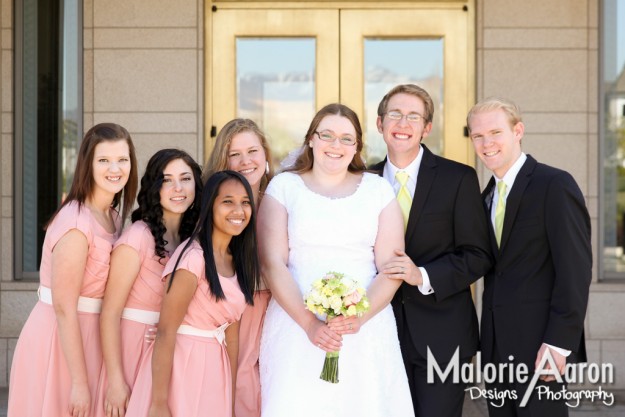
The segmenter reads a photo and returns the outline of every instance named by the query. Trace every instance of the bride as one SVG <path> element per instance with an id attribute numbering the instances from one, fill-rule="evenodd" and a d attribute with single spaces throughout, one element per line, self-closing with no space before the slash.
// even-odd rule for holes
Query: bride
<path id="1" fill-rule="evenodd" d="M 356 113 L 342 104 L 330 104 L 319 111 L 313 119 L 304 140 L 303 151 L 292 167 L 271 181 L 259 212 L 258 234 L 263 272 L 273 295 L 267 311 L 261 342 L 260 360 L 262 415 L 269 417 L 352 415 L 410 417 L 414 415 L 408 384 L 400 351 L 395 320 L 389 303 L 402 281 L 375 272 L 394 256 L 394 249 L 404 249 L 403 220 L 393 190 L 383 178 L 365 171 L 365 165 L 360 153 L 363 147 L 361 126 Z M 303 295 L 310 290 L 312 283 L 330 271 L 343 273 L 367 289 L 372 308 L 362 317 L 340 317 L 326 323 L 304 308 Z M 319 379 L 326 352 L 340 351 L 339 383 L 333 384 Z"/>

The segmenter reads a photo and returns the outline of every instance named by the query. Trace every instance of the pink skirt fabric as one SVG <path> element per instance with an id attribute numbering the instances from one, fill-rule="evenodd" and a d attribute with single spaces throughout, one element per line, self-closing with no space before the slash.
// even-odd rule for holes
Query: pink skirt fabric
<path id="1" fill-rule="evenodd" d="M 68 415 L 71 379 L 64 354 L 60 344 L 56 316 L 52 306 L 39 301 L 31 313 L 22 331 L 16 347 L 13 359 L 9 389 L 8 416 L 31 417 L 56 417 Z M 99 328 L 99 314 L 78 312 L 78 317 L 83 344 L 89 386 L 91 394 L 91 415 L 95 412 L 97 387 L 102 363 Z"/>
<path id="2" fill-rule="evenodd" d="M 132 392 L 142 359 L 147 353 L 148 349 L 151 344 L 146 342 L 144 337 L 147 333 L 148 329 L 155 326 L 149 325 L 126 319 L 121 319 L 120 325 L 121 341 L 122 367 L 126 383 Z M 103 364 L 98 388 L 96 412 L 95 417 L 103 417 L 105 414 L 104 405 L 104 401 L 108 384 L 108 380 L 105 366 Z"/>
<path id="3" fill-rule="evenodd" d="M 239 335 L 239 360 L 237 374 L 235 401 L 235 416 L 240 417 L 259 417 L 261 412 L 261 401 L 259 367 L 259 361 L 260 339 L 265 315 L 271 295 L 269 289 L 255 292 L 253 306 L 247 305 L 241 317 Z"/>
<path id="4" fill-rule="evenodd" d="M 177 334 L 176 338 L 168 402 L 172 417 L 197 417 L 209 415 L 215 417 L 230 417 L 232 413 L 232 381 L 230 364 L 225 347 L 213 338 Z M 154 344 L 150 344 L 147 353 L 142 361 L 126 414 L 127 417 L 147 417 L 151 402 L 152 382 L 151 362 Z"/>

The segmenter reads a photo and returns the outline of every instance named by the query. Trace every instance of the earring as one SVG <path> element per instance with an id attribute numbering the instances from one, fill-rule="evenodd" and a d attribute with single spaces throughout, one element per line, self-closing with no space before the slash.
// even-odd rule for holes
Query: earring
<path id="1" fill-rule="evenodd" d="M 311 142 L 310 140 L 308 144 L 310 148 L 313 148 L 312 140 Z"/>
<path id="2" fill-rule="evenodd" d="M 269 174 L 270 170 L 268 161 L 266 161 L 265 174 Z"/>

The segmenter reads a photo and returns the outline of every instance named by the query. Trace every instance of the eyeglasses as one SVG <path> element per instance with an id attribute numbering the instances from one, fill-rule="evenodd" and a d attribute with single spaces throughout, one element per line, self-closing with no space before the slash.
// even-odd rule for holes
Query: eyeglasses
<path id="1" fill-rule="evenodd" d="M 339 137 L 329 131 L 324 131 L 320 132 L 316 131 L 315 132 L 318 136 L 320 140 L 327 142 L 334 142 L 337 138 L 342 145 L 353 146 L 356 144 L 357 140 L 353 136 L 346 135 Z"/>
<path id="2" fill-rule="evenodd" d="M 397 111 L 393 110 L 395 111 L 390 111 L 385 114 L 389 119 L 398 121 L 405 117 L 407 121 L 408 122 L 413 123 L 417 123 L 425 118 L 421 115 L 417 113 L 410 113 L 406 115 L 402 114 L 401 112 Z"/>

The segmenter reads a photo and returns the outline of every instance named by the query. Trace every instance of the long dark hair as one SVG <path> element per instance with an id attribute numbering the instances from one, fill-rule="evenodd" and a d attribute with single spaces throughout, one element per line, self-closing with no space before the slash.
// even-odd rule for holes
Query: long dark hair
<path id="1" fill-rule="evenodd" d="M 49 225 L 62 208 L 73 201 L 77 201 L 80 208 L 93 192 L 95 181 L 93 177 L 93 162 L 95 149 L 98 144 L 105 141 L 113 142 L 123 140 L 128 144 L 131 167 L 127 183 L 121 191 L 115 194 L 111 207 L 116 209 L 122 202 L 122 223 L 126 219 L 132 208 L 136 196 L 138 184 L 137 163 L 135 149 L 130 135 L 126 129 L 116 123 L 102 123 L 92 127 L 84 136 L 78 153 L 77 162 L 72 183 L 66 198 L 58 209 L 51 217 L 47 225 Z"/>
<path id="2" fill-rule="evenodd" d="M 236 180 L 244 186 L 252 208 L 252 215 L 248 224 L 241 234 L 233 236 L 229 244 L 229 248 L 232 254 L 238 282 L 248 304 L 253 306 L 253 293 L 258 287 L 260 280 L 260 267 L 255 230 L 256 216 L 252 190 L 245 177 L 238 173 L 230 170 L 216 172 L 210 176 L 203 187 L 201 201 L 201 215 L 196 227 L 177 259 L 171 276 L 167 291 L 171 288 L 176 270 L 183 255 L 194 239 L 198 239 L 203 252 L 205 264 L 205 274 L 211 292 L 217 301 L 224 300 L 226 298 L 220 283 L 213 253 L 212 237 L 213 231 L 213 214 L 214 204 L 222 184 L 229 180 Z"/>
<path id="3" fill-rule="evenodd" d="M 164 171 L 169 163 L 175 160 L 180 159 L 191 168 L 195 183 L 195 199 L 192 205 L 187 209 L 183 215 L 179 231 L 180 240 L 183 241 L 191 235 L 199 217 L 202 188 L 201 175 L 201 169 L 191 156 L 183 150 L 175 149 L 161 149 L 150 158 L 141 181 L 141 188 L 137 196 L 138 208 L 132 212 L 131 219 L 133 223 L 139 220 L 145 221 L 150 230 L 155 242 L 155 252 L 162 260 L 166 255 L 165 247 L 168 242 L 164 240 L 166 228 L 163 222 L 163 210 L 159 200 L 164 177 Z"/>

